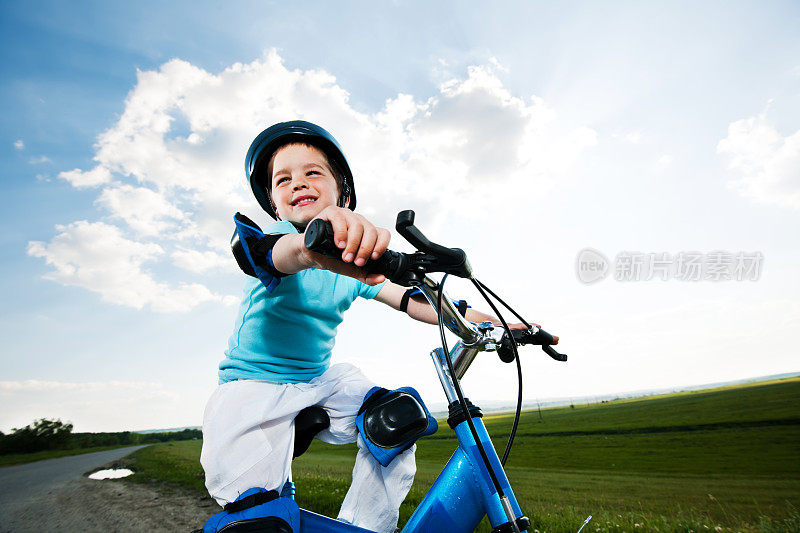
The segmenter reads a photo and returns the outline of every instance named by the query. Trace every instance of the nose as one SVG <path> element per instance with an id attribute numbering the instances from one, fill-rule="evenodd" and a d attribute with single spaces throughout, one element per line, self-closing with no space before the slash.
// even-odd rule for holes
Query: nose
<path id="1" fill-rule="evenodd" d="M 292 191 L 296 191 L 303 188 L 308 188 L 308 186 L 304 176 L 300 176 L 296 178 L 293 178 L 292 183 Z"/>

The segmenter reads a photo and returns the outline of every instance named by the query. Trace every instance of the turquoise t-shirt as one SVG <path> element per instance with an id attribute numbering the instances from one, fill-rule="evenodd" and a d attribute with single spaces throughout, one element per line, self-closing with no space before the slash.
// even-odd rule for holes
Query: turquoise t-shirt
<path id="1" fill-rule="evenodd" d="M 384 285 L 369 286 L 355 279 L 319 269 L 308 269 L 282 278 L 271 294 L 258 279 L 248 278 L 234 331 L 228 342 L 225 359 L 220 363 L 219 372 L 220 383 L 245 379 L 257 379 L 285 383 L 306 382 L 323 373 L 328 367 L 337 329 L 343 314 L 358 296 L 372 300 Z M 265 233 L 298 233 L 291 223 L 282 220 L 266 228 Z"/>

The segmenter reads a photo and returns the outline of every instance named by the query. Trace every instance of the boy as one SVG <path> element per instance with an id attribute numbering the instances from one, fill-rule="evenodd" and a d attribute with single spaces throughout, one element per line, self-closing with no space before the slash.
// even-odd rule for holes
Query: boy
<path id="1" fill-rule="evenodd" d="M 246 167 L 252 190 L 260 204 L 276 221 L 248 252 L 260 270 L 259 280 L 248 280 L 236 325 L 220 369 L 220 385 L 206 406 L 203 428 L 204 440 L 201 460 L 209 492 L 222 506 L 253 486 L 279 490 L 290 474 L 294 433 L 293 420 L 299 411 L 314 404 L 323 407 L 330 416 L 330 426 L 316 437 L 333 444 L 357 442 L 359 449 L 353 473 L 353 480 L 339 514 L 339 519 L 368 529 L 391 532 L 396 528 L 399 507 L 411 486 L 415 471 L 414 444 L 382 467 L 356 429 L 355 418 L 373 384 L 352 364 L 329 364 L 336 329 L 344 313 L 356 297 L 373 298 L 416 319 L 436 324 L 436 313 L 426 302 L 405 296 L 405 289 L 361 268 L 369 258 L 378 259 L 388 247 L 390 234 L 353 211 L 356 201 L 353 176 L 338 143 L 325 129 L 302 120 L 273 124 L 256 138 L 247 154 Z M 342 262 L 306 250 L 302 234 L 309 222 L 317 217 L 331 222 L 338 247 L 342 249 Z M 466 318 L 475 322 L 497 319 L 468 308 Z"/>

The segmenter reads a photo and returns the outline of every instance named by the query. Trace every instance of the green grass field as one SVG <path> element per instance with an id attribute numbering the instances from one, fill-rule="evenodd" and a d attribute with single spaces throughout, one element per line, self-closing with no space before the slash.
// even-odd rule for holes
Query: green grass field
<path id="1" fill-rule="evenodd" d="M 775 382 L 543 411 L 541 421 L 537 411 L 524 412 L 506 470 L 522 506 L 538 531 L 575 532 L 588 515 L 595 517 L 585 531 L 800 531 L 800 378 Z M 308 452 L 294 463 L 293 469 L 300 506 L 335 517 L 349 484 L 355 453 L 355 446 L 332 446 L 316 441 Z M 132 481 L 164 481 L 204 494 L 203 474 L 199 464 L 200 441 L 159 444 L 136 452 L 128 461 L 135 471 Z M 419 442 L 417 454 L 418 473 L 412 490 L 401 510 L 401 524 L 409 517 L 456 446 L 453 431 L 443 422 L 438 433 Z M 484 420 L 498 450 L 503 451 L 513 415 L 487 415 Z M 478 531 L 491 531 L 487 522 Z"/>

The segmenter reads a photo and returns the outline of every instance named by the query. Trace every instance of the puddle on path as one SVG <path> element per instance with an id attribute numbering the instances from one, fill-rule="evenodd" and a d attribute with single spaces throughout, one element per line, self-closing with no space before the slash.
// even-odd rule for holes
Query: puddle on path
<path id="1" fill-rule="evenodd" d="M 88 477 L 91 479 L 101 480 L 106 479 L 116 479 L 126 477 L 132 475 L 134 471 L 127 469 L 107 469 L 103 470 L 100 470 L 89 475 Z"/>

